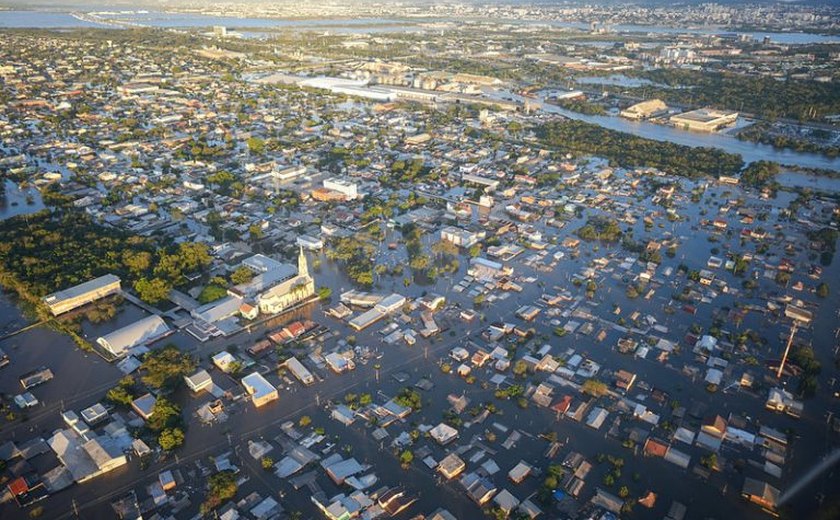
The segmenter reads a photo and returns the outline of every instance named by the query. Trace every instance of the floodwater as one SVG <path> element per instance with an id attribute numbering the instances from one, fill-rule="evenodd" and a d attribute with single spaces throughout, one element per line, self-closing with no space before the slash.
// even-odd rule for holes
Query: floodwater
<path id="1" fill-rule="evenodd" d="M 618 86 L 632 88 L 637 88 L 647 86 L 656 86 L 668 88 L 668 86 L 661 84 L 642 78 L 632 78 L 625 75 L 616 74 L 606 77 L 589 76 L 576 78 L 576 82 L 588 85 L 597 85 Z"/>
<path id="2" fill-rule="evenodd" d="M 280 388 L 281 400 L 257 411 L 248 403 L 232 406 L 230 421 L 214 426 L 200 426 L 193 420 L 187 432 L 187 445 L 179 451 L 181 470 L 190 485 L 200 490 L 201 482 L 194 477 L 195 461 L 229 450 L 228 432 L 252 478 L 242 488 L 241 497 L 253 490 L 274 496 L 278 489 L 290 491 L 281 499 L 285 507 L 318 516 L 305 493 L 297 493 L 271 475 L 262 472 L 243 450 L 244 440 L 256 438 L 273 439 L 281 422 L 309 414 L 341 451 L 347 446 L 360 462 L 373 464 L 381 485 L 405 485 L 420 498 L 411 513 L 428 512 L 443 504 L 460 518 L 479 518 L 479 509 L 466 498 L 456 483 L 442 483 L 417 459 L 410 470 L 402 470 L 387 443 L 402 431 L 421 424 L 436 425 L 447 407 L 447 394 L 466 395 L 474 405 L 493 401 L 503 412 L 465 430 L 457 444 L 466 444 L 498 423 L 527 434 L 511 451 L 498 446 L 508 435 L 497 431 L 496 454 L 468 464 L 469 469 L 492 457 L 503 470 L 492 479 L 521 498 L 538 489 L 542 478 L 530 478 L 519 487 L 508 483 L 504 474 L 521 459 L 541 468 L 550 463 L 542 456 L 547 443 L 531 437 L 550 430 L 569 443 L 560 456 L 571 450 L 582 452 L 592 463 L 599 452 L 624 457 L 624 479 L 635 495 L 651 489 L 662 497 L 653 511 L 637 507 L 633 518 L 662 518 L 673 499 L 688 505 L 690 517 L 763 519 L 761 511 L 737 498 L 743 476 L 733 471 L 717 475 L 707 484 L 663 460 L 638 457 L 604 434 L 616 416 L 612 414 L 600 432 L 569 420 L 556 421 L 553 414 L 532 404 L 525 410 L 493 398 L 493 388 L 469 385 L 454 375 L 441 375 L 436 363 L 466 336 L 476 337 L 487 323 L 499 320 L 519 322 L 512 316 L 518 306 L 531 303 L 543 293 L 556 293 L 555 285 L 576 292 L 567 278 L 589 264 L 594 257 L 628 254 L 616 246 L 586 244 L 578 259 L 565 258 L 551 273 L 536 271 L 522 262 L 529 252 L 510 262 L 519 276 L 537 276 L 541 283 L 524 284 L 524 291 L 481 308 L 485 318 L 466 325 L 455 320 L 452 333 L 447 331 L 433 341 L 420 339 L 413 348 L 401 343 L 385 346 L 377 332 L 384 323 L 359 333 L 325 315 L 317 303 L 274 322 L 269 327 L 305 317 L 324 324 L 339 335 L 323 343 L 326 350 L 333 349 L 336 339 L 355 335 L 359 344 L 380 350 L 381 378 L 377 383 L 371 362 L 344 376 L 318 372 L 325 378 L 310 387 L 285 384 L 271 372 L 268 379 Z M 571 334 L 561 339 L 550 334 L 555 325 L 543 316 L 531 324 L 558 355 L 570 347 L 603 365 L 607 370 L 629 369 L 652 386 L 664 390 L 686 407 L 705 402 L 707 413 L 742 413 L 781 430 L 795 429 L 794 455 L 785 467 L 782 489 L 818 461 L 826 445 L 823 413 L 832 408 L 827 391 L 806 402 L 806 415 L 799 421 L 763 410 L 763 396 L 736 391 L 711 402 L 702 381 L 693 381 L 679 372 L 683 365 L 695 363 L 689 351 L 673 356 L 668 365 L 618 354 L 612 347 L 622 334 L 607 327 L 607 339 L 598 343 L 591 335 Z M 79 352 L 67 339 L 46 330 L 37 329 L 0 344 L 12 356 L 13 364 L 5 369 L 1 391 L 19 393 L 16 377 L 34 364 L 48 364 L 56 373 L 56 379 L 33 390 L 48 408 L 28 421 L 37 429 L 54 429 L 59 422 L 56 405 L 66 395 L 73 396 L 67 407 L 78 410 L 97 401 L 121 374 L 96 356 Z M 663 336 L 678 341 L 691 323 L 710 324 L 716 310 L 744 302 L 761 306 L 763 300 L 720 294 L 713 304 L 700 305 L 697 315 L 662 313 L 662 307 L 679 287 L 666 278 L 652 300 L 627 298 L 618 279 L 622 274 L 616 270 L 598 273 L 595 305 L 586 301 L 578 308 L 590 310 L 597 318 L 613 320 L 612 303 L 622 308 L 621 317 L 636 311 L 654 316 L 671 331 Z M 392 395 L 426 375 L 436 387 L 423 395 L 425 407 L 402 424 L 387 428 L 391 436 L 380 447 L 359 422 L 349 429 L 330 419 L 323 405 L 328 400 L 341 401 L 347 392 Z M 104 496 L 106 500 L 87 509 L 89 514 L 107 514 L 111 489 L 124 493 L 128 487 L 139 488 L 153 480 L 166 463 L 155 463 L 143 473 L 132 463 L 96 485 L 77 486 L 44 502 L 49 519 L 67 511 L 71 496 L 81 504 Z M 669 233 L 678 238 L 681 246 L 675 259 L 664 256 L 659 272 L 684 262 L 692 269 L 703 267 L 714 246 L 722 252 L 741 250 L 737 233 L 711 243 L 689 223 L 666 224 L 647 232 L 641 221 L 631 227 L 637 241 Z M 429 285 L 402 286 L 402 276 L 377 278 L 374 292 L 396 291 L 415 298 L 428 291 L 447 295 L 448 302 L 471 308 L 471 297 L 449 291 L 465 274 L 467 259 L 462 255 L 459 272 Z M 202 344 L 180 331 L 164 341 L 173 343 L 205 360 L 223 348 L 244 348 L 264 337 L 265 326 Z M 784 327 L 752 311 L 740 326 L 727 323 L 724 328 L 755 329 L 768 339 L 768 357 L 777 356 L 783 347 L 778 338 Z M 310 253 L 310 269 L 318 285 L 332 287 L 334 302 L 341 291 L 353 287 L 338 267 L 321 255 L 319 268 Z M 737 188 L 711 187 L 699 204 L 680 205 L 693 222 L 704 212 L 715 216 L 720 203 L 738 194 Z M 824 367 L 821 385 L 830 377 L 833 337 L 832 327 L 816 327 L 801 334 L 814 345 Z M 116 319 L 96 326 L 84 325 L 89 339 L 145 315 L 128 304 Z M 378 264 L 406 265 L 404 249 L 388 250 L 387 243 L 399 240 L 399 232 L 391 231 L 379 245 Z M 821 306 L 814 323 L 831 323 L 840 302 L 836 291 Z M 585 218 L 573 218 L 562 231 L 539 226 L 547 237 L 561 241 L 581 225 Z M 805 507 L 831 481 L 821 480 L 793 500 L 794 506 Z M 181 392 L 174 397 L 184 406 L 185 417 L 204 400 Z M 598 465 L 588 479 L 582 496 L 588 496 L 600 482 L 606 467 Z M 16 314 L 12 298 L 0 297 L 0 313 L 5 321 Z M 793 195 L 785 193 L 765 203 L 767 211 L 785 207 Z M 330 496 L 338 492 L 319 470 L 318 483 Z M 822 274 L 825 280 L 839 279 L 837 261 Z M 722 455 L 731 459 L 760 456 L 726 449 Z M 696 461 L 704 452 L 696 447 L 678 446 Z M 432 447 L 432 456 L 439 461 L 446 451 L 425 440 L 420 443 Z M 719 276 L 740 288 L 740 279 L 719 269 Z M 782 254 L 773 246 L 765 261 L 776 263 Z M 475 371 L 479 381 L 486 381 L 493 372 L 488 368 Z M 409 380 L 401 384 L 392 377 L 397 370 L 407 372 Z M 762 281 L 761 295 L 777 290 L 771 281 Z M 13 435 L 23 436 L 31 426 L 20 422 Z M 768 385 L 763 368 L 751 367 L 759 380 Z M 236 387 L 220 373 L 211 371 L 214 378 Z M 736 215 L 720 215 L 735 226 Z M 468 459 L 477 451 L 474 447 L 463 456 Z M 731 377 L 738 377 L 743 367 L 737 367 Z M 803 250 L 793 260 L 803 262 Z M 640 480 L 629 480 L 637 472 Z"/>
<path id="3" fill-rule="evenodd" d="M 776 181 L 783 186 L 795 188 L 806 188 L 817 191 L 838 193 L 840 190 L 840 178 L 834 178 L 791 171 L 786 171 L 776 175 Z"/>
<path id="4" fill-rule="evenodd" d="M 28 187 L 22 190 L 18 184 L 8 179 L 4 179 L 5 187 L 5 192 L 0 195 L 0 221 L 14 216 L 34 213 L 45 208 L 39 191 L 34 187 Z"/>
<path id="5" fill-rule="evenodd" d="M 115 11 L 80 14 L 54 11 L 22 11 L 0 11 L 0 28 L 82 28 L 86 27 L 117 28 L 124 26 L 143 26 L 165 28 L 200 28 L 216 26 L 223 26 L 233 29 L 273 29 L 316 30 L 350 34 L 378 32 L 399 32 L 409 30 L 420 30 L 416 21 L 410 22 L 386 18 L 318 19 L 294 20 L 271 18 L 255 18 L 207 15 L 153 11 Z M 271 32 L 246 31 L 245 37 L 270 37 Z"/>
<path id="6" fill-rule="evenodd" d="M 39 11 L 20 11 L 12 10 L 6 11 L 0 10 L 0 28 L 42 28 L 47 29 L 70 28 L 105 28 L 109 26 L 102 24 L 80 19 L 67 12 Z"/>

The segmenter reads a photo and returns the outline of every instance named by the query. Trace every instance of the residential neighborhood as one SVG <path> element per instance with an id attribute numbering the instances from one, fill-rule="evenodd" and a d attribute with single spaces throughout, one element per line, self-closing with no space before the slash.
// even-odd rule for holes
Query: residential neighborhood
<path id="1" fill-rule="evenodd" d="M 745 128 L 793 125 L 790 112 L 645 97 L 605 86 L 601 96 L 575 80 L 647 73 L 648 67 L 688 78 L 721 56 L 751 54 L 749 74 L 788 72 L 788 60 L 807 62 L 806 81 L 834 85 L 840 41 L 777 44 L 718 33 L 641 33 L 617 27 L 653 10 L 561 30 L 551 25 L 559 16 L 604 20 L 610 8 L 504 7 L 400 7 L 400 20 L 374 32 L 387 12 L 367 3 L 330 31 L 270 25 L 275 7 L 256 7 L 237 23 L 206 10 L 37 12 L 12 7 L 8 17 L 66 15 L 80 25 L 0 26 L 0 518 L 436 519 L 519 518 L 605 519 L 830 518 L 840 511 L 836 468 L 840 427 L 838 240 L 840 164 L 824 145 L 781 149 L 740 137 Z M 778 29 L 776 19 L 830 32 L 837 12 L 815 7 L 808 23 L 798 8 L 773 6 L 761 30 Z M 675 25 L 760 19 L 752 9 L 685 7 Z M 802 127 L 825 143 L 840 135 L 829 113 L 800 114 Z M 195 25 L 143 25 L 161 15 L 196 18 Z"/>

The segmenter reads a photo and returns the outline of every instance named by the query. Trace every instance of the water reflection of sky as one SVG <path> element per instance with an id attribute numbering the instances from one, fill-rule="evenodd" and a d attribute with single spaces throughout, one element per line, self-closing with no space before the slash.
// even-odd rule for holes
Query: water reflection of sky
<path id="1" fill-rule="evenodd" d="M 0 196 L 0 220 L 23 214 L 30 214 L 41 210 L 45 208 L 39 192 L 33 186 L 22 191 L 15 182 L 5 179 L 5 193 Z"/>

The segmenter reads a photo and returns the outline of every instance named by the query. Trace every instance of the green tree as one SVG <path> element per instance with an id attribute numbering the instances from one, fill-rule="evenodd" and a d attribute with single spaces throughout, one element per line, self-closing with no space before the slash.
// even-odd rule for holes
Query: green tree
<path id="1" fill-rule="evenodd" d="M 122 257 L 123 263 L 133 276 L 139 276 L 147 272 L 150 268 L 152 261 L 152 254 L 146 251 L 133 251 L 129 249 L 123 250 Z"/>
<path id="2" fill-rule="evenodd" d="M 253 224 L 249 226 L 249 235 L 252 240 L 258 240 L 262 238 L 264 234 L 262 227 L 258 224 Z"/>
<path id="3" fill-rule="evenodd" d="M 402 406 L 410 408 L 415 411 L 416 411 L 422 408 L 422 400 L 421 395 L 417 391 L 410 388 L 404 388 L 394 399 L 396 403 Z"/>
<path id="4" fill-rule="evenodd" d="M 201 243 L 186 242 L 179 244 L 177 251 L 177 260 L 183 273 L 190 273 L 195 272 L 209 265 L 212 261 L 212 256 L 210 255 L 208 245 Z"/>
<path id="5" fill-rule="evenodd" d="M 227 295 L 227 288 L 214 284 L 209 284 L 202 290 L 197 299 L 199 303 L 204 304 L 219 300 Z"/>
<path id="6" fill-rule="evenodd" d="M 329 300 L 332 294 L 332 289 L 328 287 L 324 286 L 322 286 L 318 288 L 317 292 L 318 298 L 322 300 Z"/>
<path id="7" fill-rule="evenodd" d="M 166 398 L 161 396 L 157 398 L 152 410 L 152 412 L 146 423 L 147 427 L 153 431 L 160 432 L 168 428 L 173 428 L 181 422 L 180 409 L 177 405 Z"/>
<path id="8" fill-rule="evenodd" d="M 247 146 L 250 152 L 258 155 L 263 153 L 265 149 L 265 144 L 264 140 L 258 137 L 250 137 L 247 141 Z"/>
<path id="9" fill-rule="evenodd" d="M 598 380 L 594 379 L 589 379 L 583 383 L 582 387 L 582 391 L 586 393 L 595 397 L 599 397 L 606 394 L 608 389 L 606 384 Z"/>
<path id="10" fill-rule="evenodd" d="M 144 359 L 140 369 L 145 373 L 142 377 L 143 383 L 155 389 L 168 388 L 174 388 L 181 382 L 183 377 L 193 372 L 196 366 L 196 362 L 190 355 L 180 352 L 174 344 L 169 344 L 160 349 L 149 352 Z"/>
<path id="11" fill-rule="evenodd" d="M 528 370 L 528 365 L 526 361 L 520 359 L 515 362 L 513 367 L 513 371 L 514 375 L 518 377 L 522 377 L 526 375 Z"/>
<path id="12" fill-rule="evenodd" d="M 741 175 L 741 181 L 746 185 L 757 188 L 762 188 L 774 182 L 775 177 L 779 172 L 779 164 L 769 161 L 761 160 L 749 164 Z"/>
<path id="13" fill-rule="evenodd" d="M 134 283 L 134 288 L 137 293 L 139 298 L 145 302 L 153 305 L 168 298 L 172 288 L 170 283 L 160 278 L 152 278 L 151 280 L 146 278 L 141 278 Z"/>
<path id="14" fill-rule="evenodd" d="M 206 514 L 235 497 L 238 489 L 236 478 L 233 472 L 229 471 L 222 471 L 209 477 L 208 482 L 208 493 L 204 503 L 201 506 L 202 513 Z"/>
<path id="15" fill-rule="evenodd" d="M 410 466 L 414 459 L 414 454 L 409 450 L 405 450 L 400 454 L 399 459 L 402 467 L 407 469 Z"/>
<path id="16" fill-rule="evenodd" d="M 108 390 L 105 396 L 106 400 L 116 405 L 120 405 L 126 407 L 130 406 L 135 397 L 133 391 L 135 383 L 133 376 L 127 375 L 120 380 L 116 386 Z"/>
<path id="17" fill-rule="evenodd" d="M 254 272 L 246 266 L 240 266 L 231 274 L 230 278 L 232 283 L 236 285 L 243 284 L 248 282 L 252 280 L 254 276 Z"/>
<path id="18" fill-rule="evenodd" d="M 817 286 L 816 292 L 817 296 L 821 298 L 827 298 L 830 292 L 829 286 L 827 283 L 823 282 Z"/>
<path id="19" fill-rule="evenodd" d="M 174 427 L 176 428 L 165 428 L 160 434 L 158 440 L 160 447 L 165 451 L 170 451 L 184 444 L 184 433 L 180 428 Z"/>

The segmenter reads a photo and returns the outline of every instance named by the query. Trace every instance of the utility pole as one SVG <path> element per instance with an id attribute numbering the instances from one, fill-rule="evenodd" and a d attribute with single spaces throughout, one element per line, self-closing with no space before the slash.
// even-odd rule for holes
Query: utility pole
<path id="1" fill-rule="evenodd" d="M 784 353 L 777 372 L 777 379 L 781 378 L 783 371 L 793 340 L 797 327 L 797 322 L 794 320 Z"/>

